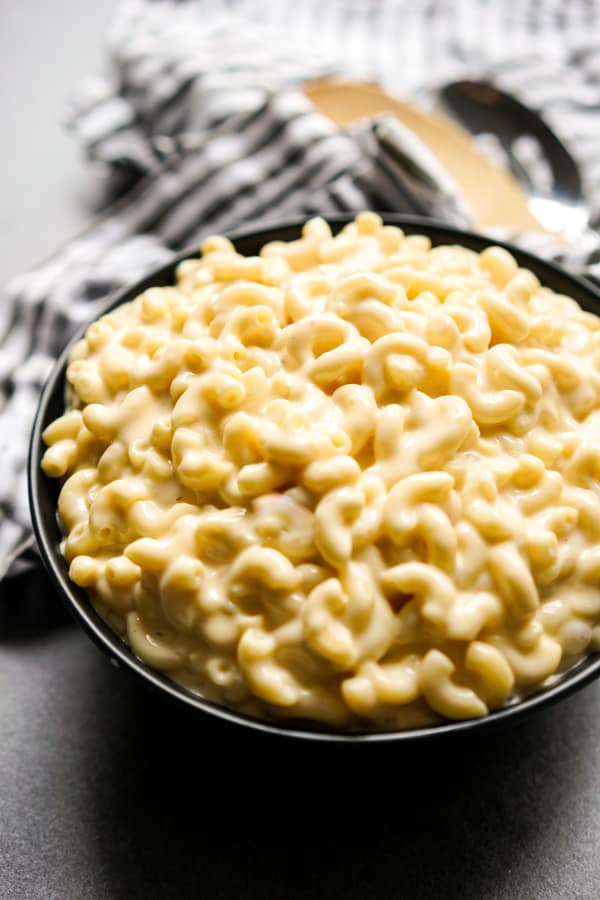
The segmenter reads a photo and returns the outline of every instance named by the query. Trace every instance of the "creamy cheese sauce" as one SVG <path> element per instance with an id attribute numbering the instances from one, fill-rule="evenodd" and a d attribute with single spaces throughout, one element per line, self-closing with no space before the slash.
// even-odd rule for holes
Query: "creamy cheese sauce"
<path id="1" fill-rule="evenodd" d="M 299 241 L 267 244 L 256 258 L 242 258 L 224 237 L 206 240 L 201 259 L 182 262 L 173 287 L 153 288 L 92 324 L 70 354 L 68 411 L 46 429 L 43 469 L 64 481 L 58 503 L 70 576 L 143 661 L 207 697 L 259 716 L 311 719 L 338 728 L 402 728 L 439 720 L 478 717 L 531 690 L 600 644 L 600 320 L 548 289 L 501 248 L 493 246 L 478 254 L 459 246 L 431 248 L 427 237 L 406 235 L 366 212 L 334 238 L 322 219 L 309 221 Z"/>

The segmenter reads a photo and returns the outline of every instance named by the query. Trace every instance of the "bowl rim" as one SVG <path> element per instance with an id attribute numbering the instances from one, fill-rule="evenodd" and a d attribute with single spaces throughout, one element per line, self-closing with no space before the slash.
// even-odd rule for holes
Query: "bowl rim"
<path id="1" fill-rule="evenodd" d="M 71 348 L 94 320 L 132 299 L 148 287 L 172 284 L 174 270 L 181 260 L 199 256 L 199 246 L 174 253 L 170 261 L 151 271 L 131 285 L 120 288 L 108 296 L 100 312 L 76 330 L 55 362 L 40 394 L 31 434 L 27 465 L 29 502 L 33 529 L 44 565 L 58 593 L 70 613 L 96 645 L 109 655 L 112 662 L 139 676 L 142 681 L 165 696 L 223 721 L 279 737 L 349 745 L 419 741 L 455 737 L 472 732 L 490 731 L 521 720 L 533 712 L 555 703 L 588 684 L 600 675 L 600 653 L 592 653 L 555 678 L 552 683 L 483 717 L 391 731 L 343 731 L 327 730 L 315 723 L 261 719 L 222 705 L 193 692 L 143 663 L 97 613 L 84 591 L 69 581 L 66 563 L 59 550 L 61 536 L 54 507 L 51 515 L 42 502 L 44 490 L 58 494 L 59 482 L 44 475 L 40 465 L 43 452 L 42 432 L 54 415 L 49 415 L 50 404 L 64 394 L 66 362 Z M 380 212 L 383 223 L 400 227 L 410 234 L 425 234 L 437 245 L 459 243 L 478 252 L 490 245 L 503 247 L 515 257 L 519 265 L 531 269 L 550 289 L 574 298 L 582 308 L 600 315 L 600 291 L 591 283 L 508 242 L 421 216 Z M 302 226 L 310 216 L 270 221 L 260 226 L 253 224 L 227 232 L 226 236 L 243 250 L 245 244 L 261 245 L 273 240 L 291 240 L 299 236 Z M 335 233 L 355 218 L 356 213 L 322 215 Z"/>

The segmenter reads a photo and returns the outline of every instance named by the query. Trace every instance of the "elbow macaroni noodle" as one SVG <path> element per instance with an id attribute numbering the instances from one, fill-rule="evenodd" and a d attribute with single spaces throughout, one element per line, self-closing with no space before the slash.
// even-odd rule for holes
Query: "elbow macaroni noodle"
<path id="1" fill-rule="evenodd" d="M 334 238 L 323 219 L 310 220 L 297 241 L 269 243 L 256 258 L 242 258 L 224 237 L 206 240 L 201 258 L 180 263 L 173 287 L 153 288 L 92 324 L 70 355 L 68 411 L 45 430 L 44 472 L 63 481 L 58 505 L 70 578 L 88 591 L 96 608 L 142 660 L 205 696 L 255 715 L 317 720 L 337 728 L 401 728 L 438 720 L 478 717 L 541 684 L 600 643 L 600 320 L 548 289 L 499 246 L 478 254 L 459 246 L 431 247 L 427 237 L 406 235 L 365 212 Z"/>

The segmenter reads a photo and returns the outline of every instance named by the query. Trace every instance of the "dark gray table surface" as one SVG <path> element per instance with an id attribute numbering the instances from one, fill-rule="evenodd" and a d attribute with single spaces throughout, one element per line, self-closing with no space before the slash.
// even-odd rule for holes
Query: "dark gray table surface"
<path id="1" fill-rule="evenodd" d="M 101 900 L 105 898 L 257 898 L 411 898 L 527 900 L 600 897 L 600 683 L 502 734 L 422 748 L 376 747 L 358 751 L 267 740 L 173 707 L 115 668 L 68 619 L 46 577 L 41 572 L 4 583 L 0 588 L 0 893 L 2 900 Z M 57 123 L 71 86 L 95 66 L 113 2 L 0 0 L 0 71 L 3 135 L 0 145 L 0 278 L 5 278 L 34 263 L 88 220 L 93 200 L 92 177 L 79 160 L 77 149 Z"/>

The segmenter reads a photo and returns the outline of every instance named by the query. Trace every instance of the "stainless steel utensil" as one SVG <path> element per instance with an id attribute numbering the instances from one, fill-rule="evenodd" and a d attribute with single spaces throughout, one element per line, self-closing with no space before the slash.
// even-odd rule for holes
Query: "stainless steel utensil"
<path id="1" fill-rule="evenodd" d="M 587 231 L 590 214 L 584 198 L 578 166 L 570 153 L 537 113 L 488 82 L 464 80 L 451 83 L 439 90 L 438 99 L 441 110 L 455 120 L 473 136 L 493 135 L 501 146 L 507 165 L 526 191 L 530 211 L 547 230 L 558 233 L 567 239 L 572 239 Z M 528 167 L 526 161 L 536 157 L 535 165 Z"/>

